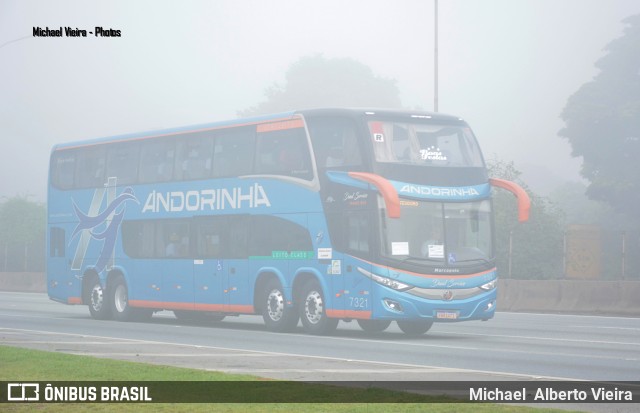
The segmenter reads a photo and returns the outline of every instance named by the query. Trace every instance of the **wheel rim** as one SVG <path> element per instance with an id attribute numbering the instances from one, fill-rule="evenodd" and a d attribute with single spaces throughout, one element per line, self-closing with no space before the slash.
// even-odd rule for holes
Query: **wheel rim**
<path id="1" fill-rule="evenodd" d="M 123 285 L 117 285 L 114 296 L 114 304 L 117 311 L 121 313 L 125 311 L 128 304 L 128 299 L 126 287 Z"/>
<path id="2" fill-rule="evenodd" d="M 98 312 L 102 309 L 104 301 L 103 290 L 100 284 L 97 284 L 93 286 L 91 293 L 91 305 L 93 310 L 97 312 Z"/>
<path id="3" fill-rule="evenodd" d="M 318 324 L 322 320 L 323 314 L 323 302 L 321 294 L 317 291 L 311 291 L 306 297 L 304 310 L 305 316 L 309 323 L 314 324 Z"/>
<path id="4" fill-rule="evenodd" d="M 284 297 L 281 291 L 274 289 L 269 294 L 267 298 L 267 308 L 268 314 L 270 319 L 274 321 L 279 321 L 283 317 L 284 311 Z"/>

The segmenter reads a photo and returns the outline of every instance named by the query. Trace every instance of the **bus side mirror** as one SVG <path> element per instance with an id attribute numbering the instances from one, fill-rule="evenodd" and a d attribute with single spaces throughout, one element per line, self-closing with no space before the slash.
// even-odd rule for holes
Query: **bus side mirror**
<path id="1" fill-rule="evenodd" d="M 389 218 L 400 218 L 400 203 L 398 194 L 396 190 L 390 182 L 381 176 L 375 174 L 362 172 L 348 172 L 349 176 L 355 179 L 366 182 L 375 186 L 381 194 L 385 202 L 386 211 Z"/>
<path id="2" fill-rule="evenodd" d="M 490 178 L 489 182 L 492 186 L 508 190 L 516 196 L 518 204 L 518 218 L 519 222 L 524 222 L 528 221 L 529 217 L 530 207 L 530 198 L 524 189 L 517 184 L 513 182 L 502 179 L 496 178 Z"/>

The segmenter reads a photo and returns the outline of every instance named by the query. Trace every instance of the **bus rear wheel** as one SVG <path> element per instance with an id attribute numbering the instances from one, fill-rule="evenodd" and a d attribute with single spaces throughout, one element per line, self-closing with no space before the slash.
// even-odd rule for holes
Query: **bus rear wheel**
<path id="1" fill-rule="evenodd" d="M 279 281 L 275 279 L 271 279 L 267 283 L 263 292 L 262 307 L 262 317 L 268 330 L 275 332 L 285 332 L 293 330 L 297 325 L 299 320 L 299 316 L 293 307 L 287 305 L 283 289 Z"/>
<path id="2" fill-rule="evenodd" d="M 112 315 L 109 306 L 109 301 L 106 293 L 97 276 L 93 275 L 88 280 L 86 286 L 85 298 L 88 305 L 91 316 L 95 319 L 99 320 L 103 320 L 107 319 Z"/>
<path id="3" fill-rule="evenodd" d="M 391 320 L 376 320 L 362 319 L 358 319 L 357 321 L 360 327 L 363 331 L 372 333 L 377 332 L 382 332 L 391 324 Z"/>
<path id="4" fill-rule="evenodd" d="M 317 335 L 323 335 L 328 334 L 336 329 L 339 319 L 333 318 L 329 318 L 326 313 L 326 302 L 320 284 L 315 280 L 309 280 L 303 287 L 300 303 L 300 315 L 304 329 L 307 333 Z"/>
<path id="5" fill-rule="evenodd" d="M 142 321 L 151 317 L 154 310 L 142 308 L 133 308 L 129 305 L 128 294 L 128 288 L 123 276 L 118 275 L 113 281 L 109 290 L 109 301 L 111 308 L 113 318 L 118 321 Z"/>
<path id="6" fill-rule="evenodd" d="M 433 321 L 427 320 L 397 320 L 398 327 L 407 335 L 416 337 L 422 335 L 428 331 L 433 325 Z"/>

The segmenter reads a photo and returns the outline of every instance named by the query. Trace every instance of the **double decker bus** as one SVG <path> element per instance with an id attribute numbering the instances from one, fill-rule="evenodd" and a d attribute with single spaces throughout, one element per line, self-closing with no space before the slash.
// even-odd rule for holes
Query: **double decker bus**
<path id="1" fill-rule="evenodd" d="M 48 193 L 47 280 L 49 299 L 68 304 L 87 305 L 93 318 L 122 320 L 143 319 L 160 310 L 171 310 L 179 318 L 205 318 L 216 321 L 232 315 L 260 314 L 270 331 L 291 331 L 301 322 L 306 333 L 325 334 L 335 329 L 340 320 L 356 320 L 364 331 L 384 331 L 394 320 L 405 334 L 421 335 L 435 323 L 491 319 L 496 309 L 496 282 L 491 185 L 507 189 L 517 195 L 521 221 L 527 219 L 529 203 L 526 193 L 514 183 L 488 177 L 481 151 L 469 126 L 459 118 L 442 114 L 381 110 L 319 109 L 61 144 L 52 148 Z"/>

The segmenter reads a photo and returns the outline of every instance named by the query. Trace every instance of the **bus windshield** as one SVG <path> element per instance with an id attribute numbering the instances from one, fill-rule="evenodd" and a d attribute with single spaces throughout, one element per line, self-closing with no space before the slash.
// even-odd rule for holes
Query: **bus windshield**
<path id="1" fill-rule="evenodd" d="M 483 159 L 475 138 L 470 128 L 464 124 L 444 124 L 417 122 L 372 120 L 368 122 L 369 131 L 372 139 L 376 161 L 384 163 L 392 163 L 422 165 L 442 167 L 483 167 Z"/>
<path id="2" fill-rule="evenodd" d="M 382 245 L 383 249 L 382 254 L 388 258 L 399 260 L 410 259 L 432 261 L 447 265 L 455 265 L 463 263 L 476 263 L 480 261 L 486 262 L 492 260 L 491 204 L 489 200 L 459 203 L 428 202 L 402 199 L 400 218 L 388 218 L 382 209 L 380 212 Z"/>

